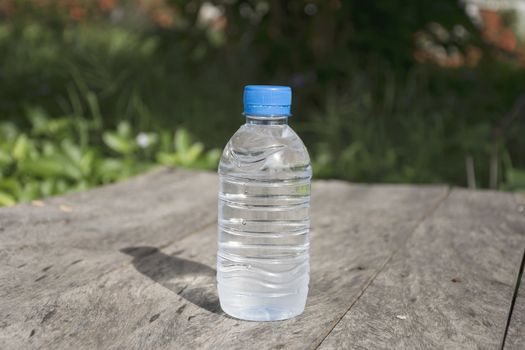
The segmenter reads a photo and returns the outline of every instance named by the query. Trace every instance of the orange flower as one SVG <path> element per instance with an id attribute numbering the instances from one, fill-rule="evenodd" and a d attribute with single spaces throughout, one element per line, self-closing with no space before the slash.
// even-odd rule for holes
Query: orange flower
<path id="1" fill-rule="evenodd" d="M 167 28 L 171 27 L 174 23 L 174 18 L 171 12 L 166 10 L 158 9 L 153 12 L 152 16 L 154 20 L 160 27 Z"/>
<path id="2" fill-rule="evenodd" d="M 110 11 L 114 8 L 116 4 L 116 0 L 99 0 L 99 6 L 102 11 Z"/>
<path id="3" fill-rule="evenodd" d="M 72 5 L 69 10 L 69 17 L 76 21 L 81 21 L 85 19 L 86 14 L 86 10 L 82 7 L 79 5 Z"/>

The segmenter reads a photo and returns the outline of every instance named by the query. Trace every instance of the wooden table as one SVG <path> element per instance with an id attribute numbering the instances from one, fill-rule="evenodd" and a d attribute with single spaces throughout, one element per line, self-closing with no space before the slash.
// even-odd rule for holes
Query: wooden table
<path id="1" fill-rule="evenodd" d="M 309 297 L 304 314 L 288 321 L 263 323 L 240 321 L 227 316 L 220 310 L 215 287 L 217 176 L 212 173 L 161 169 L 125 182 L 85 192 L 0 210 L 0 349 L 44 348 L 205 349 L 303 349 L 397 348 L 408 349 L 452 348 L 525 349 L 525 280 L 519 287 L 518 278 L 525 250 L 525 198 L 517 194 L 449 188 L 445 186 L 359 185 L 336 181 L 318 181 L 313 183 L 311 245 L 311 280 Z"/>

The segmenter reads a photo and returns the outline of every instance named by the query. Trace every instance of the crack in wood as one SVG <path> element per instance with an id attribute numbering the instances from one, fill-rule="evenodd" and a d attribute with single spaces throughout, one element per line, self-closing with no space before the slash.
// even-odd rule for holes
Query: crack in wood
<path id="1" fill-rule="evenodd" d="M 448 186 L 444 194 L 427 212 L 423 214 L 421 218 L 415 226 L 414 228 L 385 261 L 377 270 L 373 275 L 366 283 L 361 291 L 347 309 L 334 323 L 329 329 L 328 331 L 322 338 L 312 349 L 318 349 L 326 339 L 333 331 L 336 327 L 350 311 L 352 308 L 359 300 L 368 288 L 380 273 L 384 270 L 387 265 L 393 258 L 402 248 L 408 241 L 417 230 L 427 219 L 433 215 L 436 211 L 446 200 L 451 192 L 451 190 Z"/>
<path id="2" fill-rule="evenodd" d="M 508 314 L 508 316 L 502 340 L 500 349 L 504 349 L 506 340 L 510 325 L 515 304 L 518 294 L 520 288 L 521 280 L 524 271 L 525 263 L 525 250 L 524 250 L 521 263 L 520 268 L 515 286 L 511 303 Z"/>

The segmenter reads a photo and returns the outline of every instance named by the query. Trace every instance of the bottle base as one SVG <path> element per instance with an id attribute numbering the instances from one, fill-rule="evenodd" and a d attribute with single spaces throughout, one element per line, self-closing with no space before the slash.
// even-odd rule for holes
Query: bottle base
<path id="1" fill-rule="evenodd" d="M 238 319 L 250 321 L 277 321 L 289 319 L 297 316 L 303 313 L 305 306 L 308 289 L 300 292 L 282 296 L 273 296 L 267 297 L 253 296 L 231 293 L 223 293 L 219 292 L 221 308 L 228 315 Z"/>
<path id="2" fill-rule="evenodd" d="M 230 316 L 241 320 L 252 321 L 279 321 L 289 319 L 297 316 L 303 313 L 304 309 L 299 309 L 295 310 L 276 308 L 268 307 L 264 307 L 249 309 L 242 309 L 223 307 L 221 306 L 224 312 Z"/>

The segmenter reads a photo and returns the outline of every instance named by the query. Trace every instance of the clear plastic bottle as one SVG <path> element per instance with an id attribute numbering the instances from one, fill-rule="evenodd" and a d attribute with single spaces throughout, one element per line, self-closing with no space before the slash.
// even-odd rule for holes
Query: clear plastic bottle
<path id="1" fill-rule="evenodd" d="M 219 220 L 217 268 L 218 289 L 221 307 L 227 314 L 240 319 L 258 321 L 270 321 L 287 319 L 301 314 L 304 309 L 308 291 L 309 275 L 309 213 L 311 170 L 309 155 L 302 141 L 287 124 L 291 105 L 291 88 L 281 86 L 252 86 L 245 86 L 244 97 L 244 113 L 247 121 L 233 136 L 225 148 L 219 166 L 220 183 L 218 213 Z"/>

